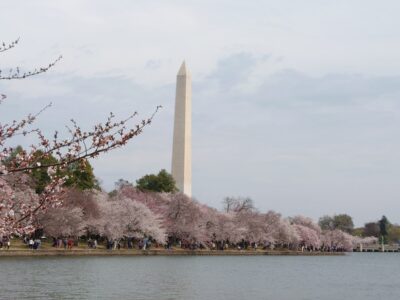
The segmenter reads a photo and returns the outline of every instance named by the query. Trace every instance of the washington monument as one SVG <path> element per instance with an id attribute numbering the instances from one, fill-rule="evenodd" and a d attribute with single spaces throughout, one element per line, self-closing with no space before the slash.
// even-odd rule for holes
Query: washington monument
<path id="1" fill-rule="evenodd" d="M 192 128 L 191 123 L 192 120 L 191 115 L 191 76 L 189 71 L 187 70 L 185 62 L 183 62 L 178 72 L 177 76 L 174 123 L 173 145 L 172 158 L 172 175 L 176 182 L 177 188 L 184 194 L 191 197 L 192 191 L 191 180 L 192 182 L 192 170 L 191 166 L 192 162 L 191 143 L 191 132 Z"/>

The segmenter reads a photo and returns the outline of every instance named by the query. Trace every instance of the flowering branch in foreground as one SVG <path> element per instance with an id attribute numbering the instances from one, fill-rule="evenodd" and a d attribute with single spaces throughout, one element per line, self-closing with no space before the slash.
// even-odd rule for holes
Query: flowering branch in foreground
<path id="1" fill-rule="evenodd" d="M 122 120 L 116 120 L 114 114 L 111 113 L 105 122 L 96 124 L 92 130 L 86 131 L 82 130 L 75 120 L 71 120 L 71 126 L 67 127 L 69 134 L 69 138 L 60 138 L 57 130 L 51 138 L 45 136 L 39 128 L 30 128 L 42 112 L 50 107 L 51 103 L 37 113 L 28 115 L 21 120 L 15 120 L 9 123 L 0 123 L 0 235 L 20 234 L 32 232 L 35 228 L 34 217 L 39 211 L 43 211 L 51 207 L 57 207 L 61 204 L 65 190 L 63 186 L 67 179 L 64 171 L 72 164 L 80 163 L 84 164 L 87 159 L 96 157 L 111 150 L 124 146 L 129 141 L 141 133 L 145 127 L 151 123 L 154 116 L 160 108 L 159 106 L 150 117 L 130 126 L 129 122 L 137 116 L 136 112 Z M 62 59 L 61 55 L 55 60 L 44 67 L 24 72 L 18 67 L 10 69 L 6 73 L 0 68 L 0 80 L 6 80 L 25 79 L 46 72 L 53 67 Z M 45 170 L 49 178 L 49 182 L 40 194 L 35 193 L 33 187 L 34 183 L 30 175 L 33 171 L 38 169 Z M 36 144 L 32 145 L 26 151 L 12 147 L 14 137 L 21 136 L 36 135 L 38 140 Z M 0 53 L 12 49 L 19 43 L 19 39 L 7 44 L 3 42 L 0 46 Z M 6 99 L 6 95 L 0 93 L 0 105 Z"/>
<path id="2" fill-rule="evenodd" d="M 133 138 L 140 134 L 152 121 L 155 115 L 161 107 L 159 105 L 150 117 L 142 120 L 131 127 L 128 123 L 137 115 L 136 111 L 126 119 L 115 121 L 115 115 L 111 113 L 105 123 L 97 123 L 91 131 L 83 131 L 73 119 L 72 125 L 68 130 L 70 135 L 69 139 L 60 139 L 57 132 L 50 138 L 46 138 L 39 129 L 27 130 L 28 125 L 32 124 L 40 113 L 33 115 L 29 115 L 21 121 L 14 121 L 10 124 L 0 125 L 0 145 L 1 149 L 0 156 L 0 234 L 21 233 L 28 232 L 34 229 L 32 218 L 38 211 L 57 206 L 62 203 L 63 186 L 66 178 L 61 175 L 63 170 L 73 163 L 82 162 L 89 158 L 94 158 L 111 150 L 124 146 Z M 28 185 L 24 176 L 15 176 L 19 174 L 27 174 L 38 169 L 45 169 L 50 178 L 50 182 L 41 194 L 30 197 L 29 205 L 23 203 L 24 194 L 14 188 L 17 185 Z M 6 142 L 19 134 L 26 135 L 35 133 L 38 137 L 38 145 L 32 145 L 28 151 L 24 150 L 15 153 L 15 148 L 6 146 Z M 56 161 L 46 159 L 50 157 L 56 157 Z M 48 165 L 42 162 L 49 161 Z"/>

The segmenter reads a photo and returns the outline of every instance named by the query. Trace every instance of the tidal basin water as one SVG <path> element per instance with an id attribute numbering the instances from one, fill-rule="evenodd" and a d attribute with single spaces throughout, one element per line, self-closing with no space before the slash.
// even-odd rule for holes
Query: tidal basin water
<path id="1" fill-rule="evenodd" d="M 285 300 L 296 299 L 349 299 L 353 300 L 380 299 L 400 299 L 400 253 L 384 253 L 354 254 L 343 256 L 328 257 L 316 256 L 312 257 L 290 256 L 258 256 L 254 257 L 234 256 L 217 256 L 145 257 L 68 257 L 44 258 L 40 257 L 26 258 L 0 258 L 0 299 L 185 299 L 281 299 Z"/>

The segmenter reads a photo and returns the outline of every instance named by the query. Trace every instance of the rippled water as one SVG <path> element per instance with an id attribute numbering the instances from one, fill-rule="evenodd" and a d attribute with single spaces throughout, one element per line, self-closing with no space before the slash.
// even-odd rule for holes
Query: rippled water
<path id="1" fill-rule="evenodd" d="M 400 299 L 400 253 L 368 253 L 348 255 L 339 257 L 299 257 L 295 256 L 217 257 L 184 256 L 180 257 L 89 257 L 28 258 L 0 258 L 0 299 L 231 299 L 297 299 L 349 299 L 353 300 L 364 299 Z"/>

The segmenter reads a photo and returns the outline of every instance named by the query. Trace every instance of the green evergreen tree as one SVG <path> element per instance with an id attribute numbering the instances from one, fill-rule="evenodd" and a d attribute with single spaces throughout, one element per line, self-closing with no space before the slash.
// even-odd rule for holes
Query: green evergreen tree
<path id="1" fill-rule="evenodd" d="M 42 193 L 45 187 L 50 183 L 51 179 L 49 175 L 48 176 L 47 168 L 38 168 L 33 170 L 32 169 L 31 176 L 35 182 L 35 190 L 38 194 Z M 37 164 L 44 165 L 49 165 L 54 164 L 58 162 L 56 158 L 50 155 L 45 157 L 41 157 L 43 156 L 43 152 L 39 150 L 35 152 L 34 156 L 42 158 L 38 159 Z"/>
<path id="2" fill-rule="evenodd" d="M 66 174 L 68 177 L 65 183 L 65 186 L 77 188 L 81 190 L 92 189 L 100 189 L 99 183 L 94 174 L 93 169 L 90 163 L 86 160 L 81 160 L 81 161 L 73 163 L 69 165 L 67 171 L 66 169 Z"/>
<path id="3" fill-rule="evenodd" d="M 386 242 L 387 244 L 387 238 L 389 230 L 390 224 L 389 220 L 385 217 L 387 216 L 382 216 L 381 220 L 378 221 L 380 232 L 381 238 L 385 244 Z"/>
<path id="4" fill-rule="evenodd" d="M 81 161 L 73 163 L 68 166 L 66 170 L 61 171 L 57 171 L 59 175 L 67 176 L 67 179 L 65 183 L 65 186 L 77 188 L 81 190 L 90 189 L 100 189 L 98 181 L 95 176 L 91 164 L 86 160 L 81 160 Z M 47 168 L 35 168 L 30 174 L 34 181 L 35 186 L 35 190 L 38 194 L 42 193 L 45 187 L 50 183 L 51 179 L 47 172 Z M 43 157 L 43 152 L 39 150 L 33 155 L 41 158 L 37 160 L 37 164 L 42 165 L 48 165 L 55 164 L 59 161 L 56 158 L 50 155 Z M 17 147 L 15 151 L 17 156 L 17 151 L 23 151 L 22 147 Z"/>
<path id="5" fill-rule="evenodd" d="M 15 149 L 11 152 L 10 156 L 5 159 L 3 163 L 8 167 L 10 166 L 11 162 L 15 162 L 15 160 L 16 156 L 20 153 L 23 153 L 24 150 L 23 150 L 22 146 L 18 145 L 18 146 L 14 148 Z"/>
<path id="6" fill-rule="evenodd" d="M 136 181 L 136 186 L 139 190 L 143 191 L 164 192 L 177 192 L 176 184 L 174 179 L 171 174 L 170 174 L 163 168 L 157 175 L 153 174 L 149 174 L 144 176 Z"/>
<path id="7" fill-rule="evenodd" d="M 335 229 L 339 229 L 346 232 L 351 233 L 353 233 L 352 232 L 354 228 L 354 224 L 351 216 L 350 216 L 346 214 L 338 214 L 340 215 L 335 215 L 333 218 L 334 227 Z"/>

